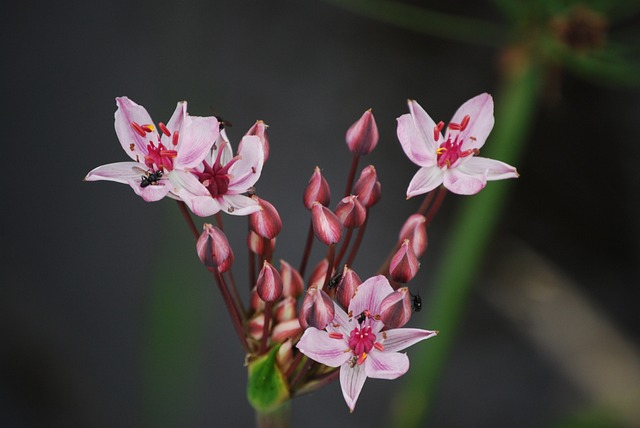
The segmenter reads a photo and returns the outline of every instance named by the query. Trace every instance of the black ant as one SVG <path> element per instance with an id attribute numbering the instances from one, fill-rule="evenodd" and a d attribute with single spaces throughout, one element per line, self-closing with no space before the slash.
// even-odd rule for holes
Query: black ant
<path id="1" fill-rule="evenodd" d="M 411 294 L 412 302 L 412 308 L 414 312 L 420 312 L 420 311 L 422 308 L 422 300 L 418 293 L 415 295 Z"/>
<path id="2" fill-rule="evenodd" d="M 343 274 L 343 268 L 340 268 L 330 279 L 326 287 L 326 291 L 329 291 L 338 286 L 342 278 Z"/>
<path id="3" fill-rule="evenodd" d="M 154 185 L 158 183 L 160 179 L 163 175 L 163 172 L 164 171 L 160 170 L 155 172 L 150 172 L 146 175 L 141 176 L 142 180 L 140 185 L 143 189 L 144 188 L 150 185 Z"/>
<path id="4" fill-rule="evenodd" d="M 221 131 L 227 127 L 232 127 L 232 123 L 231 122 L 224 119 L 220 116 L 214 115 L 215 116 L 219 123 L 219 130 Z"/>

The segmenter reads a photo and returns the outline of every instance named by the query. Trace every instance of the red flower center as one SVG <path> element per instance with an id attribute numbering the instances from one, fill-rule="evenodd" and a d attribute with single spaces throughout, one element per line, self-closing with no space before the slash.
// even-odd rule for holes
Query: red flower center
<path id="1" fill-rule="evenodd" d="M 173 170 L 173 159 L 177 157 L 177 151 L 168 149 L 160 142 L 158 137 L 158 146 L 151 139 L 147 145 L 147 154 L 144 160 L 145 165 L 150 169 L 151 173 Z M 141 125 L 135 122 L 131 122 L 132 129 L 139 135 L 144 138 L 149 134 L 153 133 L 155 129 L 152 124 L 145 124 Z M 162 133 L 168 136 L 172 135 L 163 123 L 159 123 L 159 127 Z M 177 145 L 179 133 L 174 131 L 172 141 L 174 146 Z M 135 149 L 132 143 L 131 150 Z"/>
<path id="2" fill-rule="evenodd" d="M 216 197 L 227 193 L 231 177 L 228 172 L 230 168 L 240 157 L 236 157 L 230 160 L 226 165 L 222 166 L 220 160 L 223 149 L 223 147 L 220 147 L 215 161 L 212 166 L 203 160 L 204 168 L 202 172 L 195 172 L 199 180 L 209 191 L 212 197 Z"/>
<path id="3" fill-rule="evenodd" d="M 356 357 L 359 357 L 363 354 L 369 353 L 374 346 L 376 336 L 371 330 L 371 326 L 360 327 L 358 326 L 351 331 L 350 336 L 348 342 L 350 348 L 353 352 Z"/>
<path id="4" fill-rule="evenodd" d="M 461 158 L 478 154 L 480 150 L 476 149 L 462 150 L 462 146 L 465 140 L 459 138 L 460 133 L 458 132 L 453 140 L 451 133 L 448 136 L 446 141 L 440 144 L 439 148 L 436 150 L 437 156 L 437 164 L 441 169 L 445 168 L 449 168 L 457 162 Z M 454 123 L 449 123 L 449 130 L 456 131 L 463 131 L 467 126 L 470 120 L 470 116 L 466 115 L 460 124 Z M 434 128 L 434 135 L 437 142 L 444 124 L 443 122 L 439 122 Z M 474 139 L 474 137 L 470 137 L 469 138 Z"/>

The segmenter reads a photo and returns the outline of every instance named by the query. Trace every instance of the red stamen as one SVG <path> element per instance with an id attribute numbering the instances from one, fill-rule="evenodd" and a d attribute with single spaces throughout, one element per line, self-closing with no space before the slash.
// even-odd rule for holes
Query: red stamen
<path id="1" fill-rule="evenodd" d="M 380 343 L 379 342 L 375 342 L 373 346 L 380 351 L 383 351 L 384 350 L 384 346 Z"/>
<path id="2" fill-rule="evenodd" d="M 177 146 L 179 137 L 179 133 L 178 131 L 174 131 L 172 139 L 172 144 L 175 146 Z"/>
<path id="3" fill-rule="evenodd" d="M 330 338 L 337 339 L 342 339 L 343 337 L 344 336 L 340 333 L 334 332 L 330 332 L 329 335 Z"/>
<path id="4" fill-rule="evenodd" d="M 470 120 L 470 116 L 469 115 L 465 115 L 462 120 L 461 124 L 460 125 L 460 129 L 463 130 L 466 128 Z"/>
<path id="5" fill-rule="evenodd" d="M 168 137 L 171 136 L 171 133 L 164 123 L 160 122 L 158 125 L 162 133 Z"/>
<path id="6" fill-rule="evenodd" d="M 145 137 L 146 135 L 144 128 L 135 122 L 131 122 L 131 125 L 135 132 L 139 134 L 141 137 Z"/>
<path id="7" fill-rule="evenodd" d="M 439 140 L 440 134 L 444 126 L 444 122 L 442 121 L 440 121 L 434 128 L 434 140 L 437 141 Z"/>
<path id="8" fill-rule="evenodd" d="M 357 362 L 358 366 L 359 365 L 363 364 L 367 357 L 368 356 L 366 352 L 364 352 L 358 357 Z"/>
<path id="9" fill-rule="evenodd" d="M 448 125 L 449 129 L 454 130 L 460 130 L 462 129 L 460 124 L 455 123 L 451 123 Z"/>
<path id="10" fill-rule="evenodd" d="M 154 131 L 155 128 L 154 127 L 152 124 L 145 124 L 140 127 L 147 133 L 150 133 Z"/>

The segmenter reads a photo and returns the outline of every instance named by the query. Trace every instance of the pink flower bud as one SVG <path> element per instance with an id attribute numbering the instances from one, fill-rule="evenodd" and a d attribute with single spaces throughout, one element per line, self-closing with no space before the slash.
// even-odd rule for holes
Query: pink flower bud
<path id="1" fill-rule="evenodd" d="M 258 295 L 264 302 L 272 302 L 278 299 L 282 294 L 283 287 L 282 280 L 278 272 L 270 263 L 265 260 L 262 268 L 260 272 L 256 283 L 256 287 Z"/>
<path id="2" fill-rule="evenodd" d="M 276 239 L 274 238 L 270 240 L 263 238 L 250 229 L 247 238 L 247 246 L 253 253 L 264 256 L 268 253 L 272 253 L 275 246 Z"/>
<path id="3" fill-rule="evenodd" d="M 414 253 L 418 259 L 426 250 L 428 242 L 426 223 L 426 217 L 420 214 L 412 214 L 405 222 L 399 234 L 399 242 L 403 242 L 406 238 L 409 240 Z"/>
<path id="4" fill-rule="evenodd" d="M 293 345 L 291 339 L 286 339 L 282 344 L 278 350 L 276 354 L 276 362 L 278 366 L 283 373 L 287 371 L 291 365 L 293 361 Z"/>
<path id="5" fill-rule="evenodd" d="M 334 304 L 330 297 L 321 289 L 314 285 L 311 285 L 307 291 L 300 312 L 299 319 L 300 323 L 303 328 L 314 327 L 322 330 L 333 320 L 335 313 L 335 309 Z"/>
<path id="6" fill-rule="evenodd" d="M 381 303 L 380 308 L 380 316 L 381 320 L 387 329 L 399 328 L 405 325 L 409 320 L 412 314 L 412 303 L 410 294 L 407 287 L 402 287 L 386 296 Z"/>
<path id="7" fill-rule="evenodd" d="M 330 189 L 326 180 L 322 175 L 320 169 L 317 165 L 314 171 L 305 190 L 304 197 L 304 204 L 307 209 L 311 209 L 315 201 L 322 205 L 327 206 L 330 201 Z"/>
<path id="8" fill-rule="evenodd" d="M 254 195 L 252 198 L 259 203 L 261 210 L 253 213 L 249 215 L 249 228 L 260 236 L 267 239 L 273 239 L 279 234 L 282 228 L 282 221 L 275 207 L 269 202 Z"/>
<path id="9" fill-rule="evenodd" d="M 359 228 L 364 222 L 366 218 L 366 210 L 363 204 L 359 201 L 357 196 L 351 195 L 342 199 L 336 208 L 336 214 L 344 226 L 349 229 Z"/>
<path id="10" fill-rule="evenodd" d="M 319 240 L 327 245 L 333 245 L 341 240 L 343 226 L 338 217 L 329 209 L 317 202 L 315 202 L 312 207 L 312 222 L 315 235 Z"/>
<path id="11" fill-rule="evenodd" d="M 410 245 L 408 239 L 405 239 L 402 245 L 393 257 L 391 261 L 389 271 L 392 280 L 402 283 L 406 283 L 413 279 L 417 273 L 419 267 L 419 263 Z"/>
<path id="12" fill-rule="evenodd" d="M 355 154 L 360 155 L 365 155 L 371 152 L 376 147 L 379 137 L 377 126 L 373 115 L 370 108 L 362 116 L 362 117 L 349 128 L 346 134 L 346 141 L 350 151 Z"/>
<path id="13" fill-rule="evenodd" d="M 304 286 L 304 281 L 302 277 L 299 272 L 288 263 L 283 260 L 280 260 L 280 273 L 283 283 L 283 296 L 288 297 L 292 297 L 296 298 L 302 293 Z"/>
<path id="14" fill-rule="evenodd" d="M 268 137 L 266 131 L 268 127 L 262 120 L 258 120 L 248 131 L 244 136 L 257 136 L 260 140 L 261 145 L 263 149 L 264 157 L 264 162 L 268 160 L 270 150 Z M 240 148 L 242 144 L 242 140 L 238 148 L 238 152 L 240 152 Z"/>
<path id="15" fill-rule="evenodd" d="M 324 283 L 326 277 L 326 273 L 328 268 L 328 260 L 324 257 L 315 267 L 310 276 L 308 282 L 308 284 L 312 285 L 316 285 L 322 287 Z"/>
<path id="16" fill-rule="evenodd" d="M 377 181 L 377 174 L 373 165 L 370 165 L 363 169 L 358 180 L 354 186 L 353 193 L 358 196 L 359 201 L 366 207 L 368 208 L 376 204 L 381 199 L 381 185 L 379 181 Z"/>
<path id="17" fill-rule="evenodd" d="M 259 312 L 263 312 L 265 308 L 265 303 L 258 295 L 256 286 L 254 286 L 251 291 L 250 296 L 250 306 L 253 311 L 253 312 L 257 313 Z"/>
<path id="18" fill-rule="evenodd" d="M 298 319 L 296 318 L 283 322 L 277 323 L 273 328 L 271 335 L 272 341 L 276 343 L 280 343 L 290 338 L 293 338 L 297 336 L 301 333 L 303 329 Z"/>
<path id="19" fill-rule="evenodd" d="M 345 265 L 340 283 L 337 285 L 336 292 L 336 298 L 342 307 L 346 309 L 348 308 L 352 298 L 356 295 L 357 288 L 362 282 L 356 272 Z"/>
<path id="20" fill-rule="evenodd" d="M 206 222 L 203 226 L 203 232 L 197 240 L 196 247 L 198 255 L 203 264 L 210 270 L 217 268 L 221 273 L 227 271 L 233 263 L 234 257 L 232 250 L 224 233 L 219 229 Z"/>
<path id="21" fill-rule="evenodd" d="M 282 322 L 287 321 L 294 318 L 297 319 L 297 308 L 296 299 L 292 297 L 285 297 L 275 305 L 273 309 L 273 315 L 277 322 Z"/>
<path id="22" fill-rule="evenodd" d="M 264 324 L 265 317 L 264 313 L 260 313 L 251 318 L 248 322 L 248 333 L 250 337 L 256 340 L 261 340 L 262 336 L 263 336 Z"/>

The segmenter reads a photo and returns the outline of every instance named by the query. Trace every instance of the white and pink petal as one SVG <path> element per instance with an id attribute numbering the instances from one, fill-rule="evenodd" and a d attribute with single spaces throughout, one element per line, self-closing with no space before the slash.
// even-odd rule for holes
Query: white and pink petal
<path id="1" fill-rule="evenodd" d="M 363 365 L 356 365 L 351 368 L 351 363 L 348 361 L 341 366 L 340 373 L 340 382 L 344 400 L 352 413 L 367 377 Z"/>
<path id="2" fill-rule="evenodd" d="M 519 175 L 516 168 L 503 162 L 497 160 L 481 157 L 473 156 L 460 163 L 460 165 L 456 168 L 467 175 L 474 175 L 480 177 L 484 177 L 485 180 L 490 181 L 512 178 L 517 178 Z"/>
<path id="3" fill-rule="evenodd" d="M 459 168 L 453 168 L 444 171 L 444 178 L 443 182 L 445 187 L 452 192 L 461 195 L 472 195 L 477 193 L 485 187 L 487 179 L 485 175 L 469 174 Z"/>
<path id="4" fill-rule="evenodd" d="M 135 103 L 127 97 L 120 97 L 116 99 L 117 110 L 114 115 L 115 119 L 115 130 L 120 143 L 123 149 L 132 160 L 137 161 L 143 161 L 145 156 L 148 154 L 147 145 L 149 141 L 157 141 L 157 133 L 153 131 L 142 136 L 131 127 L 134 122 L 139 125 L 153 125 L 152 119 L 145 108 Z"/>
<path id="5" fill-rule="evenodd" d="M 178 144 L 176 148 L 178 154 L 174 162 L 174 167 L 178 169 L 186 169 L 195 167 L 200 165 L 210 151 L 217 139 L 219 134 L 219 126 L 216 117 L 200 117 L 186 116 L 183 121 L 179 134 Z M 171 147 L 166 148 L 171 149 Z"/>
<path id="6" fill-rule="evenodd" d="M 476 149 L 480 149 L 484 144 L 493 127 L 495 118 L 493 114 L 494 106 L 492 96 L 486 93 L 483 93 L 465 102 L 456 112 L 450 122 L 460 124 L 465 116 L 469 115 L 469 121 L 465 129 L 460 132 L 460 136 L 464 142 L 461 148 L 463 150 Z M 448 128 L 445 138 L 452 133 L 456 133 L 459 131 L 450 131 Z"/>
<path id="7" fill-rule="evenodd" d="M 405 153 L 410 160 L 415 164 L 422 167 L 435 165 L 436 160 L 435 143 L 426 143 L 424 135 L 416 126 L 413 117 L 408 113 L 397 118 L 397 136 Z"/>
<path id="8" fill-rule="evenodd" d="M 436 336 L 439 332 L 410 328 L 399 328 L 386 331 L 384 334 L 384 339 L 380 341 L 384 347 L 384 352 L 395 352 L 400 351 L 421 341 Z"/>
<path id="9" fill-rule="evenodd" d="M 401 376 L 407 372 L 409 368 L 409 360 L 406 354 L 397 352 L 387 352 L 386 349 L 383 353 L 374 349 L 367 357 L 364 363 L 366 375 L 372 378 L 392 380 Z"/>
<path id="10" fill-rule="evenodd" d="M 443 171 L 437 166 L 430 167 L 423 167 L 418 170 L 412 179 L 407 189 L 407 198 L 408 198 L 427 193 L 431 191 L 443 183 Z"/>
<path id="11" fill-rule="evenodd" d="M 330 367 L 338 367 L 342 365 L 350 359 L 352 355 L 346 342 L 347 338 L 333 338 L 326 331 L 317 329 L 313 327 L 307 328 L 296 346 L 304 354 L 315 361 Z"/>

